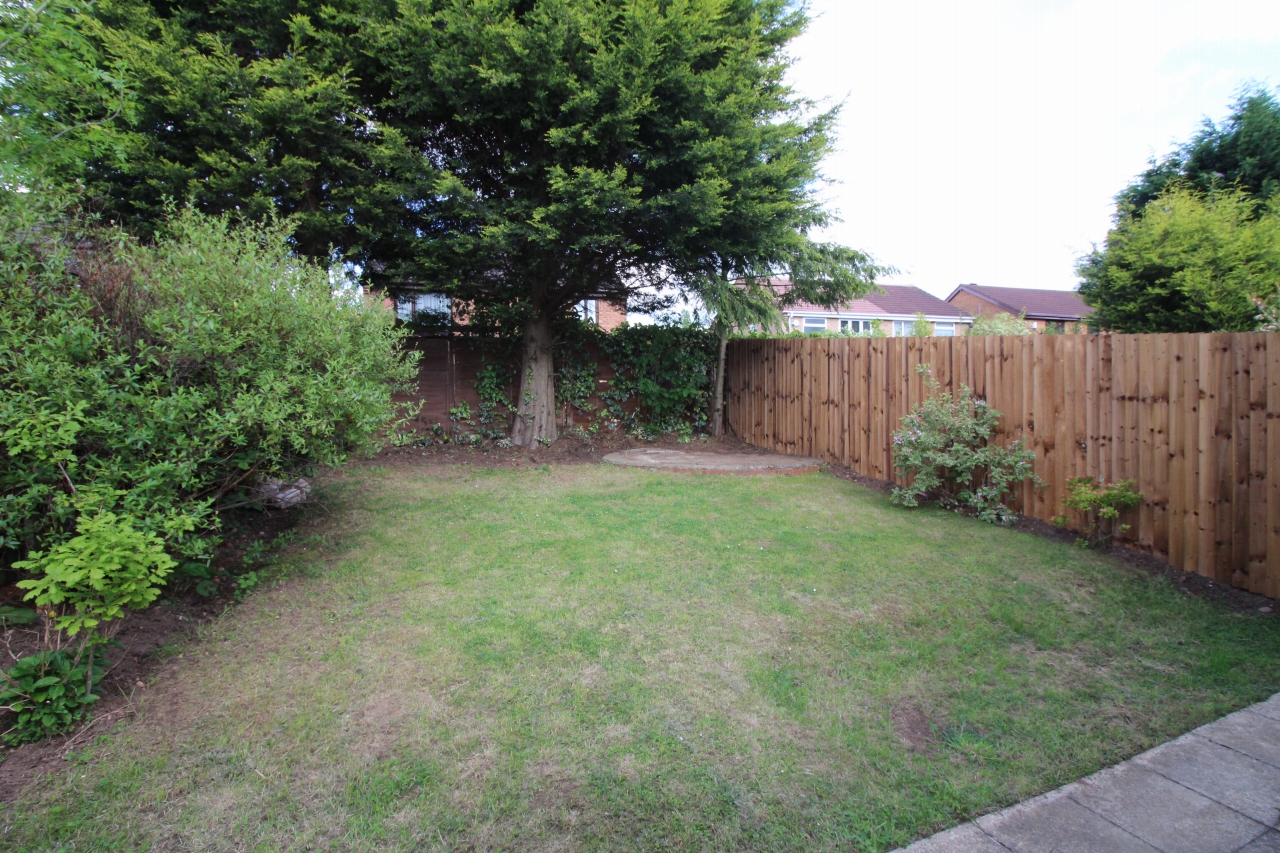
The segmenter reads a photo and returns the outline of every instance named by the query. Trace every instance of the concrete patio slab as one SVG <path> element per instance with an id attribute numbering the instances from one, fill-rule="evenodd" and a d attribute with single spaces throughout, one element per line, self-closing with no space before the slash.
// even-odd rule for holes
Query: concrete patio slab
<path id="1" fill-rule="evenodd" d="M 1144 767 L 1268 826 L 1280 824 L 1280 769 L 1194 734 L 1190 734 L 1135 758 L 1133 764 Z"/>
<path id="2" fill-rule="evenodd" d="M 1280 853 L 1280 832 L 1272 830 L 1268 832 L 1263 836 L 1241 849 L 1238 853 Z"/>
<path id="3" fill-rule="evenodd" d="M 1252 706 L 1252 710 L 1255 712 L 1271 718 L 1280 720 L 1280 693 L 1265 702 Z"/>
<path id="4" fill-rule="evenodd" d="M 1103 818 L 1160 850 L 1170 853 L 1218 853 L 1225 850 L 1234 851 L 1266 832 L 1266 826 L 1158 774 L 1129 762 L 1082 781 L 1072 794 L 1071 799 Z"/>
<path id="5" fill-rule="evenodd" d="M 1056 790 L 922 840 L 897 853 L 1051 853 L 1082 851 L 1185 853 L 1280 853 L 1280 704 L 1279 693 L 1267 701 L 1225 717 L 1123 763 Z"/>
<path id="6" fill-rule="evenodd" d="M 638 448 L 606 454 L 603 458 L 605 462 L 620 466 L 667 470 L 715 473 L 757 474 L 766 473 L 802 473 L 820 470 L 822 464 L 816 459 L 772 453 L 725 453 Z"/>
<path id="7" fill-rule="evenodd" d="M 1113 853 L 1157 853 L 1159 849 L 1148 844 L 1076 802 L 1068 796 L 1062 796 L 1024 810 L 1016 806 L 1004 812 L 979 818 L 978 825 L 998 842 L 1015 853 L 1099 853 L 1104 850 Z"/>
<path id="8" fill-rule="evenodd" d="M 968 823 L 917 842 L 906 849 L 907 853 L 1008 853 L 1008 848 L 1000 844 L 974 824 Z"/>
<path id="9" fill-rule="evenodd" d="M 1280 768 L 1280 720 L 1245 709 L 1195 730 L 1195 734 Z"/>

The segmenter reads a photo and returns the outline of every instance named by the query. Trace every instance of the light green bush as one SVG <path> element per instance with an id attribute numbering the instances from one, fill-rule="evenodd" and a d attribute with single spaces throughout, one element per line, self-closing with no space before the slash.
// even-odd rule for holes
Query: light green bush
<path id="1" fill-rule="evenodd" d="M 975 317 L 967 332 L 968 336 L 1005 336 L 1028 335 L 1033 334 L 1033 330 L 1026 320 L 1024 314 L 1017 316 L 1004 313 L 998 314 L 981 314 Z"/>
<path id="2" fill-rule="evenodd" d="M 218 510 L 253 499 L 252 488 L 265 476 L 289 478 L 316 464 L 338 463 L 352 453 L 373 449 L 397 412 L 392 393 L 413 376 L 414 366 L 387 311 L 352 294 L 334 294 L 326 271 L 290 252 L 287 225 L 244 226 L 186 211 L 176 213 L 165 235 L 152 246 L 140 246 L 112 230 L 80 228 L 12 203 L 0 208 L 0 571 L 20 561 L 39 571 L 74 536 L 80 518 L 120 518 L 141 536 L 156 536 L 169 553 L 191 559 L 209 555 L 219 532 Z"/>

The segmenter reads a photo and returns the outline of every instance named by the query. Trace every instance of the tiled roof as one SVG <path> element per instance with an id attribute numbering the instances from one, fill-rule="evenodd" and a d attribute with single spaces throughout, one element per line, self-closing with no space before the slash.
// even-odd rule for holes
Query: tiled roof
<path id="1" fill-rule="evenodd" d="M 908 285 L 880 285 L 881 292 L 875 292 L 843 304 L 833 309 L 802 302 L 785 306 L 783 311 L 794 312 L 832 314 L 836 313 L 870 317 L 885 316 L 913 317 L 919 312 L 931 317 L 954 317 L 958 320 L 968 317 L 965 312 L 917 287 Z M 785 290 L 790 285 L 784 280 L 775 280 L 774 289 Z"/>
<path id="2" fill-rule="evenodd" d="M 984 286 L 972 284 L 958 286 L 948 298 L 952 300 L 958 293 L 966 292 L 983 299 L 995 306 L 1016 314 L 1025 313 L 1029 319 L 1078 320 L 1092 313 L 1093 309 L 1084 303 L 1077 292 L 1070 291 Z"/>

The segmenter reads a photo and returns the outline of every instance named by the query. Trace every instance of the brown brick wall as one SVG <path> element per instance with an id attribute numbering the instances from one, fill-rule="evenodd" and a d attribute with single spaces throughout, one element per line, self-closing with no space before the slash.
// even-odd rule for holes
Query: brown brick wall
<path id="1" fill-rule="evenodd" d="M 619 306 L 600 299 L 597 303 L 597 320 L 599 328 L 607 332 L 615 329 L 627 321 L 627 312 L 625 306 Z"/>

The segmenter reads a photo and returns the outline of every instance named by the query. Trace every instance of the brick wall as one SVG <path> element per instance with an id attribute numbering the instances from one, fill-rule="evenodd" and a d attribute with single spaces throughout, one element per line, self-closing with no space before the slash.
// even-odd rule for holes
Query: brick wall
<path id="1" fill-rule="evenodd" d="M 625 305 L 619 306 L 600 299 L 597 303 L 597 321 L 599 328 L 605 331 L 612 331 L 628 320 Z"/>

